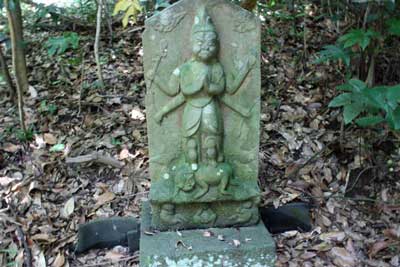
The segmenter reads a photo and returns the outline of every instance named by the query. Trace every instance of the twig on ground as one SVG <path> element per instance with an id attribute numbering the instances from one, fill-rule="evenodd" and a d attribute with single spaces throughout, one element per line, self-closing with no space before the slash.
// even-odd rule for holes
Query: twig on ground
<path id="1" fill-rule="evenodd" d="M 346 187 L 345 192 L 346 193 L 351 192 L 354 188 L 358 182 L 360 178 L 362 175 L 363 174 L 367 171 L 371 169 L 374 169 L 378 167 L 379 166 L 369 166 L 365 168 L 361 171 L 360 171 L 355 180 L 352 184 L 350 188 L 348 190 Z"/>
<path id="2" fill-rule="evenodd" d="M 85 73 L 84 67 L 85 63 L 85 55 L 83 52 L 81 55 L 82 61 L 81 66 L 81 70 L 80 87 L 79 95 L 78 110 L 78 115 L 80 115 L 82 107 L 82 103 L 83 89 L 83 84 Z"/>
<path id="3" fill-rule="evenodd" d="M 21 227 L 22 226 L 17 225 L 17 235 L 19 240 L 22 244 L 24 249 L 24 258 L 25 266 L 28 267 L 32 267 L 32 254 L 28 244 L 24 233 Z"/>
<path id="4" fill-rule="evenodd" d="M 26 267 L 32 267 L 32 253 L 27 242 L 27 240 L 21 226 L 21 224 L 16 221 L 16 213 L 14 208 L 11 203 L 7 203 L 8 205 L 8 209 L 11 213 L 14 218 L 12 219 L 14 220 L 8 220 L 11 222 L 15 224 L 16 225 L 17 235 L 18 240 L 19 240 L 23 247 L 24 251 L 24 262 Z"/>
<path id="5" fill-rule="evenodd" d="M 111 261 L 109 260 L 98 262 L 91 264 L 82 265 L 79 267 L 90 267 L 105 266 L 105 265 L 109 266 L 113 263 L 118 263 L 125 262 L 131 260 L 138 259 L 139 256 L 136 253 L 135 255 L 126 257 L 123 257 L 115 261 Z"/>
<path id="6" fill-rule="evenodd" d="M 300 170 L 309 164 L 313 162 L 317 159 L 317 157 L 324 153 L 328 150 L 329 144 L 317 152 L 312 156 L 308 159 L 302 164 L 298 166 L 290 172 L 287 176 L 288 178 L 292 178 L 293 176 L 297 175 Z"/>
<path id="7" fill-rule="evenodd" d="M 394 206 L 400 205 L 400 202 L 398 201 L 385 201 L 377 199 L 375 199 L 367 197 L 356 197 L 336 196 L 324 196 L 320 197 L 314 196 L 308 195 L 310 196 L 305 196 L 302 198 L 307 199 L 320 199 L 327 200 L 332 198 L 333 199 L 341 200 L 346 201 L 365 202 L 369 202 L 375 204 L 395 205 Z"/>
<path id="8" fill-rule="evenodd" d="M 98 79 L 101 85 L 101 87 L 104 87 L 104 81 L 102 73 L 102 68 L 100 60 L 99 50 L 100 42 L 101 26 L 102 22 L 103 2 L 103 0 L 97 0 L 97 12 L 96 27 L 96 31 L 94 47 L 94 51 L 95 59 L 97 67 L 97 73 Z"/>
<path id="9" fill-rule="evenodd" d="M 108 165 L 118 168 L 122 168 L 124 164 L 116 159 L 110 156 L 104 155 L 101 153 L 96 151 L 90 154 L 74 157 L 70 157 L 66 158 L 66 162 L 67 164 L 80 163 L 90 162 L 92 161 L 97 162 Z"/>

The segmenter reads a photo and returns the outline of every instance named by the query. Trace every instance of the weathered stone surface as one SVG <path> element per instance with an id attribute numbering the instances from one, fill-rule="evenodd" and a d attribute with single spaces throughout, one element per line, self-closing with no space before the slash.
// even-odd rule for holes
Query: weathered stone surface
<path id="1" fill-rule="evenodd" d="M 140 267 L 215 267 L 271 267 L 275 266 L 275 247 L 273 239 L 265 227 L 262 223 L 248 227 L 234 228 L 213 228 L 205 230 L 182 230 L 179 235 L 177 232 L 159 232 L 152 235 L 148 235 L 151 230 L 151 221 L 150 208 L 148 203 L 143 203 L 142 209 L 142 213 L 140 249 Z"/>
<path id="2" fill-rule="evenodd" d="M 259 219 L 257 207 L 259 202 L 258 175 L 259 128 L 260 112 L 260 27 L 258 19 L 253 14 L 226 0 L 183 0 L 148 19 L 143 37 L 144 57 L 144 66 L 147 88 L 146 106 L 149 144 L 151 185 L 150 198 L 153 209 L 153 225 L 160 230 L 197 228 L 214 226 L 221 227 L 232 225 L 247 225 L 256 224 Z"/>

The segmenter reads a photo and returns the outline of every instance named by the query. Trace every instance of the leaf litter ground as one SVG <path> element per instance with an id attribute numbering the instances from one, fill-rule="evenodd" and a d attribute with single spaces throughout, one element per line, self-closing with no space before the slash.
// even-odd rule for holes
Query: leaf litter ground
<path id="1" fill-rule="evenodd" d="M 23 143 L 16 139 L 15 130 L 18 126 L 15 106 L 3 99 L 0 122 L 0 197 L 0 265 L 15 262 L 22 267 L 24 248 L 21 236 L 21 230 L 32 253 L 33 266 L 137 266 L 138 254 L 131 254 L 123 247 L 91 251 L 77 257 L 73 252 L 78 225 L 99 217 L 120 216 L 133 216 L 139 218 L 141 201 L 146 198 L 150 187 L 145 119 L 143 70 L 140 34 L 143 26 L 139 25 L 114 39 L 113 47 L 109 47 L 106 37 L 102 45 L 102 56 L 106 89 L 99 88 L 96 83 L 96 72 L 92 48 L 93 37 L 83 36 L 78 51 L 68 51 L 64 56 L 50 57 L 41 45 L 49 35 L 37 33 L 29 34 L 28 62 L 31 87 L 25 98 L 28 125 L 32 125 L 36 133 L 32 141 Z M 336 95 L 335 86 L 343 82 L 338 72 L 342 66 L 333 63 L 322 65 L 313 64 L 315 54 L 323 45 L 333 43 L 337 35 L 328 19 L 313 20 L 310 16 L 300 20 L 294 28 L 290 22 L 271 17 L 263 24 L 262 83 L 262 111 L 260 165 L 260 185 L 263 190 L 264 205 L 278 206 L 294 201 L 306 201 L 312 204 L 313 231 L 306 233 L 293 231 L 275 235 L 278 257 L 276 266 L 377 266 L 381 267 L 400 266 L 400 186 L 399 141 L 385 129 L 364 129 L 342 125 L 340 110 L 327 109 L 327 103 Z M 110 157 L 123 163 L 122 169 L 95 162 L 66 165 L 65 158 L 91 154 L 96 151 L 105 157 Z"/>

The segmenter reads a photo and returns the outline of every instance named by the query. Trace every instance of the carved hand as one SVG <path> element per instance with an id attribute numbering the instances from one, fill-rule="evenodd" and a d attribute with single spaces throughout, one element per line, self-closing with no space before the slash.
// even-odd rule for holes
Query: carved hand
<path id="1" fill-rule="evenodd" d="M 155 74 L 154 69 L 152 69 L 148 70 L 145 74 L 145 78 L 149 80 L 152 80 L 153 79 Z"/>
<path id="2" fill-rule="evenodd" d="M 252 54 L 250 54 L 248 58 L 247 65 L 248 65 L 248 69 L 254 68 L 253 67 L 257 61 L 256 56 Z"/>
<path id="3" fill-rule="evenodd" d="M 154 117 L 154 118 L 158 124 L 162 124 L 161 123 L 163 119 L 164 115 L 162 111 L 160 111 L 156 113 Z"/>

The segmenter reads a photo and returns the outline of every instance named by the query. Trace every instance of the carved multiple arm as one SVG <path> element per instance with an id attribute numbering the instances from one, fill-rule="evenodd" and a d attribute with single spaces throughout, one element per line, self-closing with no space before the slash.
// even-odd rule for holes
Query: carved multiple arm
<path id="1" fill-rule="evenodd" d="M 229 73 L 227 76 L 227 92 L 232 95 L 236 93 L 241 86 L 243 82 L 246 78 L 256 61 L 256 59 L 253 55 L 249 55 L 249 56 L 246 60 L 245 64 L 244 64 L 240 67 L 238 71 L 234 71 L 234 73 Z"/>
<path id="2" fill-rule="evenodd" d="M 168 83 L 163 81 L 157 76 L 153 77 L 153 83 L 163 92 L 167 95 L 174 98 L 172 99 L 156 113 L 155 118 L 158 124 L 162 122 L 163 117 L 185 103 L 185 98 L 180 90 L 180 71 L 178 67 L 172 74 Z M 235 94 L 241 86 L 243 82 L 256 62 L 256 58 L 252 55 L 250 55 L 242 66 L 234 73 L 228 74 L 226 85 L 226 90 L 229 95 Z M 221 102 L 243 117 L 250 117 L 250 110 L 241 106 L 236 104 L 230 97 L 224 94 L 220 98 Z M 217 83 L 209 83 L 205 82 L 204 84 L 207 88 L 208 92 L 214 95 L 221 95 L 225 88 L 225 82 L 218 81 Z M 199 83 L 194 83 L 193 86 L 198 86 Z M 222 75 L 220 79 L 225 79 Z"/>
<path id="3" fill-rule="evenodd" d="M 172 99 L 155 114 L 155 120 L 160 124 L 163 118 L 163 117 L 180 106 L 185 102 L 185 99 L 182 93 L 179 94 Z"/>
<path id="4" fill-rule="evenodd" d="M 160 76 L 156 75 L 153 74 L 153 83 L 163 92 L 169 96 L 172 97 L 178 94 L 180 90 L 179 83 L 179 69 L 176 69 L 172 74 L 168 83 L 161 79 L 160 78 L 161 74 Z"/>

